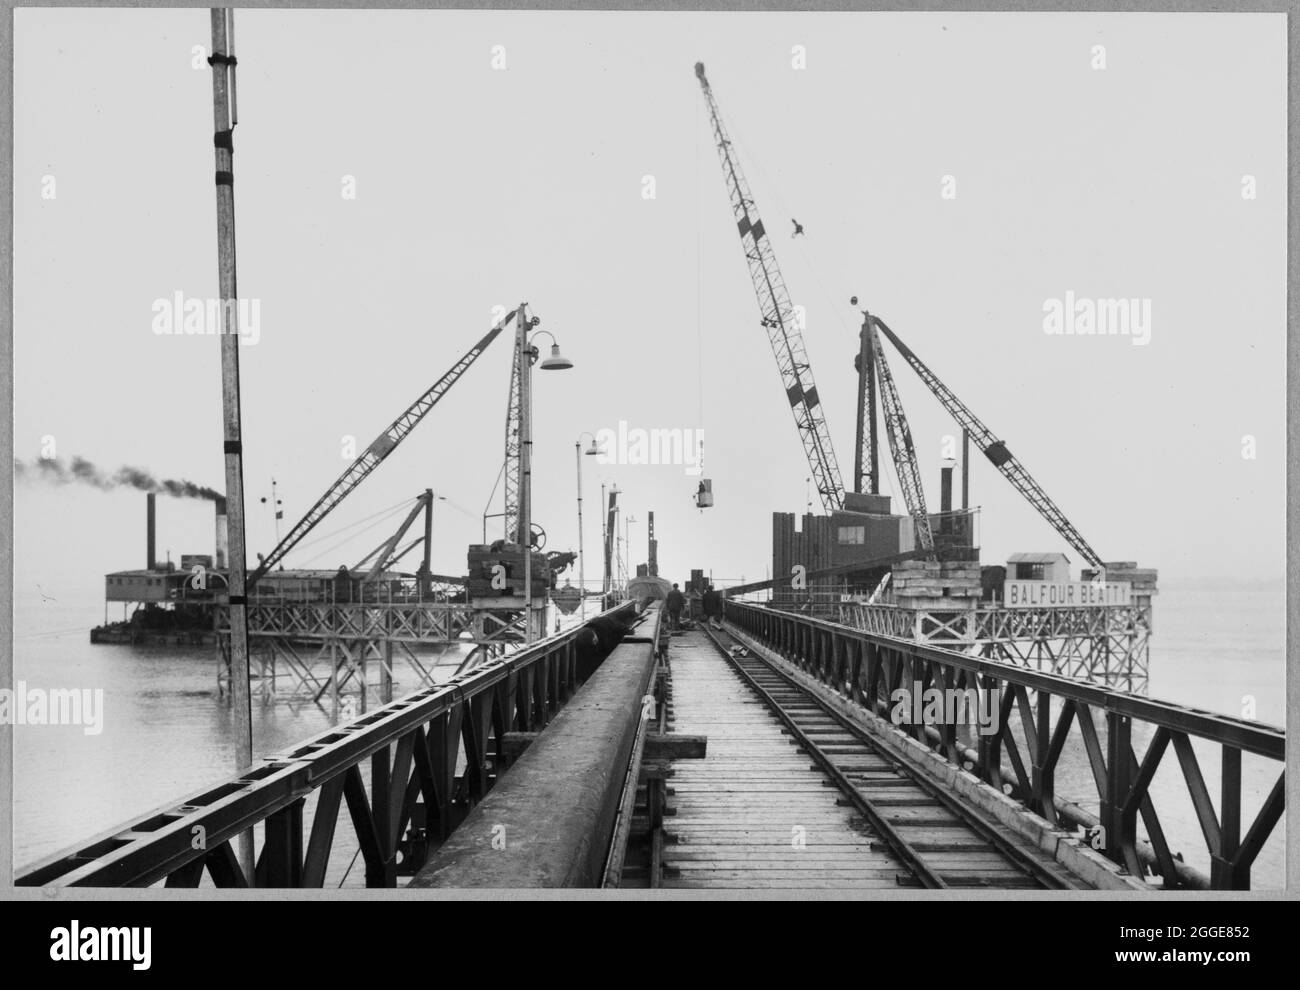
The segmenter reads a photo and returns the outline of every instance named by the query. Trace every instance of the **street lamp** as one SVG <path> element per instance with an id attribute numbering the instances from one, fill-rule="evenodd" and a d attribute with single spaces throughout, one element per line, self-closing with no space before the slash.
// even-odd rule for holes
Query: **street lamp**
<path id="1" fill-rule="evenodd" d="M 606 498 L 606 482 L 602 481 L 601 494 L 602 547 L 603 557 L 602 596 L 602 608 L 607 607 L 612 583 L 611 573 L 612 567 L 610 544 L 615 534 L 608 533 L 608 508 Z M 609 495 L 616 495 L 622 493 L 615 482 L 609 489 Z"/>
<path id="2" fill-rule="evenodd" d="M 524 582 L 524 610 L 525 624 L 524 641 L 526 645 L 533 642 L 532 605 L 531 466 L 532 440 L 532 395 L 531 376 L 532 366 L 540 357 L 539 350 L 528 337 L 528 332 L 540 323 L 540 318 L 526 316 L 526 303 L 520 303 L 517 319 L 517 338 L 519 365 L 521 369 L 521 459 L 520 526 L 523 548 Z M 544 334 L 551 339 L 551 354 L 540 362 L 542 370 L 568 370 L 574 365 L 561 354 L 554 335 L 547 331 L 539 331 L 532 339 Z"/>
<path id="3" fill-rule="evenodd" d="M 575 458 L 577 473 L 578 544 L 579 581 L 580 585 L 580 620 L 585 622 L 585 570 L 583 541 L 582 484 L 582 441 L 584 437 L 591 437 L 591 445 L 584 453 L 589 456 L 596 456 L 604 452 L 597 442 L 595 436 L 588 431 L 584 431 L 575 442 Z"/>
<path id="4" fill-rule="evenodd" d="M 630 539 L 630 526 L 639 521 L 630 514 L 625 517 L 624 524 L 624 547 L 625 593 L 629 591 L 630 581 L 635 576 L 635 564 L 633 563 Z"/>

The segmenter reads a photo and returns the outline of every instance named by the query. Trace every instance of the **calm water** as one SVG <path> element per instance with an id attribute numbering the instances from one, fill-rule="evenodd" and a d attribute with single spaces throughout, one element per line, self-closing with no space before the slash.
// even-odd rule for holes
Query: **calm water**
<path id="1" fill-rule="evenodd" d="M 15 726 L 15 865 L 22 866 L 233 774 L 230 708 L 216 697 L 217 666 L 211 648 L 91 646 L 88 629 L 103 620 L 102 602 L 72 606 L 61 603 L 21 604 L 15 608 L 15 678 L 34 688 L 103 688 L 105 716 L 102 734 L 88 737 L 80 727 Z M 1232 591 L 1170 584 L 1157 597 L 1149 695 L 1224 714 L 1241 715 L 1248 696 L 1254 700 L 1258 720 L 1284 725 L 1284 594 L 1281 587 Z M 262 705 L 255 700 L 253 718 L 255 756 L 272 755 L 337 722 L 327 706 L 282 701 Z M 1171 749 L 1152 789 L 1171 846 L 1204 869 L 1203 843 Z M 1243 818 L 1248 823 L 1281 770 L 1281 765 L 1246 757 Z M 1058 781 L 1058 793 L 1095 810 L 1090 774 L 1080 753 L 1067 753 Z M 1284 821 L 1255 865 L 1255 887 L 1282 886 Z M 1204 775 L 1217 802 L 1219 757 L 1215 747 L 1197 747 Z M 398 667 L 395 695 L 416 687 L 415 675 Z M 1141 755 L 1149 736 L 1135 731 L 1134 747 Z"/>

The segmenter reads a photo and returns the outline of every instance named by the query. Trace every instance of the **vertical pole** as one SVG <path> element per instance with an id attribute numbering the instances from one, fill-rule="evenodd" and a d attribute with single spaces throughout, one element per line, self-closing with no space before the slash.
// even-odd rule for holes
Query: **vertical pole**
<path id="1" fill-rule="evenodd" d="M 583 542 L 582 483 L 582 476 L 581 465 L 582 461 L 581 444 L 581 438 L 575 444 L 575 451 L 577 482 L 578 534 L 578 552 L 580 595 L 580 620 L 585 621 L 585 572 Z"/>
<path id="2" fill-rule="evenodd" d="M 277 545 L 280 543 L 280 528 L 281 510 L 279 509 L 280 501 L 278 498 L 276 479 L 272 478 L 272 497 L 273 519 L 275 526 Z"/>
<path id="3" fill-rule="evenodd" d="M 969 510 L 969 460 L 970 438 L 969 431 L 963 427 L 962 443 L 961 495 L 962 499 L 961 506 L 963 511 Z"/>
<path id="4" fill-rule="evenodd" d="M 867 404 L 870 394 L 871 350 L 869 336 L 869 318 L 864 310 L 864 321 L 860 333 L 860 348 L 856 364 L 858 372 L 857 421 L 854 475 L 854 490 L 860 493 L 869 491 L 874 493 L 874 478 L 867 473 L 870 469 L 867 449 L 870 445 L 871 435 L 867 432 L 870 427 L 867 416 Z"/>
<path id="5" fill-rule="evenodd" d="M 875 351 L 868 340 L 867 355 L 867 388 L 868 398 L 867 405 L 869 420 L 868 424 L 870 439 L 869 447 L 870 489 L 871 494 L 880 494 L 879 449 L 877 420 L 878 392 L 875 368 Z"/>
<path id="6" fill-rule="evenodd" d="M 521 400 L 521 435 L 520 450 L 521 464 L 519 532 L 523 550 L 524 578 L 524 614 L 525 626 L 524 643 L 529 644 L 533 641 L 531 525 L 531 458 L 532 436 L 531 411 L 531 370 L 532 364 L 527 339 L 528 328 L 525 305 L 521 303 L 517 316 L 519 331 L 517 335 L 519 349 Z"/>
<path id="7" fill-rule="evenodd" d="M 603 561 L 601 609 L 607 608 L 608 601 L 610 567 L 609 550 L 609 540 L 607 526 L 606 486 L 602 481 L 601 490 L 601 501 L 602 553 Z"/>
<path id="8" fill-rule="evenodd" d="M 220 334 L 223 413 L 224 453 L 229 541 L 228 575 L 231 636 L 231 697 L 236 739 L 236 770 L 242 773 L 252 766 L 251 709 L 245 576 L 246 558 L 239 369 L 237 306 L 231 105 L 233 58 L 228 52 L 227 31 L 234 11 L 215 7 L 211 12 L 215 167 L 219 286 L 222 325 Z M 240 833 L 236 853 L 246 877 L 253 883 L 253 836 L 251 830 Z"/>
<path id="9" fill-rule="evenodd" d="M 1212 850 L 1211 861 L 1211 886 L 1215 889 L 1248 889 L 1249 874 L 1233 863 L 1239 851 L 1241 835 L 1241 788 L 1242 782 L 1241 763 L 1241 750 L 1226 744 L 1222 748 L 1221 795 L 1220 814 L 1221 818 L 1220 845 L 1218 851 Z"/>
<path id="10" fill-rule="evenodd" d="M 422 601 L 427 597 L 432 598 L 431 562 L 432 516 L 434 495 L 432 489 L 426 489 L 424 495 L 426 500 L 424 526 L 424 544 L 421 571 L 419 577 L 419 584 L 418 597 Z"/>

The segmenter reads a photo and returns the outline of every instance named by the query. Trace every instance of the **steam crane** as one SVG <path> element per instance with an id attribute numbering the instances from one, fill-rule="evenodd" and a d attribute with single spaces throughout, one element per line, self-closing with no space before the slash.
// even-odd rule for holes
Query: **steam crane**
<path id="1" fill-rule="evenodd" d="M 702 63 L 696 63 L 695 69 L 710 115 L 713 134 L 761 315 L 811 471 L 825 511 L 841 509 L 844 498 L 844 487 L 801 334 L 793 318 L 793 308 L 770 241 L 722 120 Z"/>
<path id="2" fill-rule="evenodd" d="M 547 539 L 545 530 L 528 516 L 528 534 L 524 532 L 525 515 L 521 510 L 523 463 L 524 360 L 535 360 L 536 356 L 528 347 L 527 334 L 542 322 L 535 315 L 531 317 L 522 306 L 516 311 L 522 318 L 517 322 L 505 427 L 504 494 L 503 512 L 504 532 L 502 543 L 523 546 L 526 536 L 533 550 L 542 550 Z M 558 573 L 573 563 L 577 555 L 571 552 L 552 550 L 545 553 L 545 558 L 551 570 Z"/>
<path id="3" fill-rule="evenodd" d="M 466 352 L 447 372 L 414 402 L 368 446 L 264 559 L 246 581 L 246 588 L 250 589 L 367 477 L 404 439 L 461 377 L 514 317 L 513 310 Z"/>
<path id="4" fill-rule="evenodd" d="M 884 322 L 875 317 L 869 317 L 873 323 L 889 340 L 958 424 L 967 431 L 978 447 L 1019 492 L 1087 562 L 1100 571 L 1104 571 L 1104 564 L 1099 556 L 1011 452 L 956 396 L 890 329 Z M 882 354 L 876 337 L 876 357 L 878 370 L 883 370 Z"/>
<path id="5" fill-rule="evenodd" d="M 905 505 L 913 521 L 917 547 L 933 554 L 934 540 L 924 496 L 916 454 L 909 427 L 894 380 L 873 325 L 870 334 L 872 361 L 879 386 L 881 405 L 888 441 Z M 874 322 L 875 317 L 867 317 Z"/>

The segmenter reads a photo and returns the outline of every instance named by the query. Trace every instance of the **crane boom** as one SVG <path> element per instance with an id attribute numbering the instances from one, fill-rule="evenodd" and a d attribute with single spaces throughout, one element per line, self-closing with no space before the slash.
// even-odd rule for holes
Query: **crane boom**
<path id="1" fill-rule="evenodd" d="M 516 314 L 512 311 L 466 352 L 438 381 L 419 397 L 388 427 L 380 434 L 326 491 L 280 542 L 260 563 L 258 567 L 247 579 L 246 588 L 251 588 L 269 571 L 376 468 L 401 442 L 476 360 Z"/>
<path id="2" fill-rule="evenodd" d="M 710 114 L 712 130 L 761 315 L 811 471 L 811 476 L 827 512 L 843 507 L 844 488 L 801 333 L 795 321 L 791 301 L 770 242 L 726 130 L 702 64 L 696 63 L 695 70 Z"/>
<path id="3" fill-rule="evenodd" d="M 522 545 L 525 537 L 520 531 L 521 456 L 522 444 L 522 380 L 524 372 L 523 364 L 528 326 L 526 320 L 521 318 L 516 329 L 505 429 L 504 506 L 504 540 Z"/>
<path id="4" fill-rule="evenodd" d="M 873 326 L 870 333 L 873 362 L 878 381 L 882 412 L 889 445 L 905 504 L 914 523 L 916 548 L 929 552 L 934 551 L 934 541 L 919 471 L 918 462 L 910 430 L 893 377 L 886 360 L 878 335 Z M 875 317 L 867 317 L 874 323 Z"/>
<path id="5" fill-rule="evenodd" d="M 1099 556 L 1011 452 L 939 378 L 878 318 L 873 317 L 875 324 L 887 337 L 958 424 L 966 430 L 979 448 L 1020 493 L 1056 530 L 1076 552 L 1095 568 L 1105 569 Z"/>

